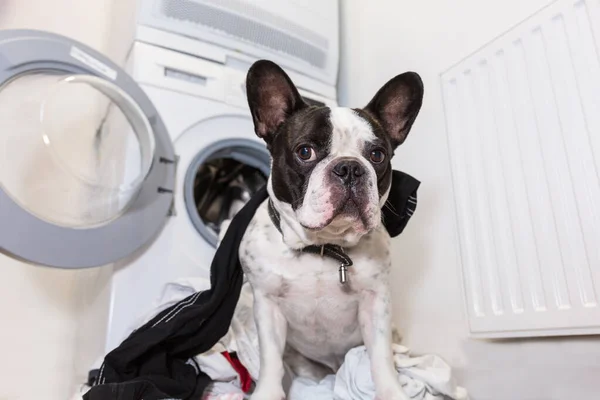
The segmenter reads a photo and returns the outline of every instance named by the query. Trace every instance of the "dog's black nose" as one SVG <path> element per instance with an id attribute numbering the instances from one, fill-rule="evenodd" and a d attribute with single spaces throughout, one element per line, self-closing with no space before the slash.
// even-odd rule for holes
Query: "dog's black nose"
<path id="1" fill-rule="evenodd" d="M 350 183 L 355 181 L 359 179 L 365 173 L 365 169 L 359 161 L 353 160 L 343 160 L 336 164 L 333 169 L 332 172 L 338 177 L 345 183 Z"/>

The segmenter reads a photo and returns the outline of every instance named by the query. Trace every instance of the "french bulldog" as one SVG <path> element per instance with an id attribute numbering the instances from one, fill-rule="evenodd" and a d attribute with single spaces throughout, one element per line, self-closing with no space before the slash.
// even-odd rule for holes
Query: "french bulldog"
<path id="1" fill-rule="evenodd" d="M 391 160 L 395 149 L 404 142 L 420 110 L 423 96 L 423 82 L 417 73 L 409 72 L 396 76 L 385 84 L 364 108 L 333 108 L 307 105 L 286 73 L 273 62 L 262 60 L 251 65 L 246 80 L 247 96 L 256 134 L 265 141 L 272 158 L 271 172 L 267 185 L 269 199 L 259 208 L 244 235 L 239 250 L 240 262 L 254 293 L 254 311 L 260 346 L 260 375 L 251 400 L 280 400 L 286 398 L 283 384 L 284 362 L 298 375 L 319 379 L 339 369 L 349 349 L 364 344 L 368 351 L 377 398 L 381 400 L 407 400 L 399 383 L 392 359 L 392 340 L 390 278 L 390 237 L 382 223 L 382 210 L 389 195 L 392 178 Z M 345 266 L 338 261 L 345 257 L 352 259 Z"/>

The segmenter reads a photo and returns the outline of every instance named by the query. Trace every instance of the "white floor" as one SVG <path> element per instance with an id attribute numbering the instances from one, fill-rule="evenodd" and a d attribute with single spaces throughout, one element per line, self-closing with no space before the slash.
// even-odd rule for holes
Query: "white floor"
<path id="1" fill-rule="evenodd" d="M 10 259 L 0 253 L 1 276 L 0 283 L 0 313 L 3 317 L 0 326 L 0 400 L 64 400 L 70 397 L 77 386 L 86 379 L 88 367 L 102 354 L 106 326 L 109 297 L 109 278 L 113 267 L 70 271 L 31 266 Z"/>

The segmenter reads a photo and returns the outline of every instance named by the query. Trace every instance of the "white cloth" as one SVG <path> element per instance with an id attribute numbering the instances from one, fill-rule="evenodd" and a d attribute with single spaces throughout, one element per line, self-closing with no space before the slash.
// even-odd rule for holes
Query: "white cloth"
<path id="1" fill-rule="evenodd" d="M 465 389 L 456 385 L 450 366 L 439 357 L 432 355 L 428 355 L 417 357 L 411 357 L 407 348 L 399 345 L 393 345 L 394 361 L 398 374 L 398 378 L 406 395 L 411 399 L 418 400 L 468 400 L 468 395 Z M 375 390 L 372 378 L 369 358 L 365 347 L 361 346 L 348 351 L 344 363 L 338 371 L 336 375 L 333 397 L 336 400 L 371 400 L 375 398 Z"/>
<path id="2" fill-rule="evenodd" d="M 336 375 L 330 375 L 319 383 L 302 378 L 296 378 L 290 391 L 289 400 L 301 400 L 305 399 L 318 400 L 373 400 L 375 396 L 375 389 L 372 379 L 369 358 L 365 346 L 360 346 L 349 351 Z M 411 357 L 407 348 L 399 345 L 393 345 L 395 367 L 398 372 L 398 378 L 406 395 L 411 399 L 418 400 L 469 400 L 468 395 L 465 389 L 456 385 L 449 366 L 439 357 L 432 355 L 428 355 L 417 357 Z"/>
<path id="3" fill-rule="evenodd" d="M 336 381 L 336 375 L 329 375 L 320 382 L 315 382 L 307 378 L 297 377 L 293 380 L 288 396 L 289 400 L 301 400 L 305 399 L 316 400 L 332 400 L 334 388 Z"/>
<path id="4" fill-rule="evenodd" d="M 221 353 L 211 349 L 209 352 L 196 356 L 195 360 L 201 371 L 207 374 L 213 381 L 226 382 L 236 382 L 236 386 L 240 388 L 239 376 L 231 364 Z"/>

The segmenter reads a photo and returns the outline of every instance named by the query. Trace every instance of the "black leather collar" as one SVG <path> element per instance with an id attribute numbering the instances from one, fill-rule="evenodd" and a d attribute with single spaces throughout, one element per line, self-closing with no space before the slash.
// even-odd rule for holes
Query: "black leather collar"
<path id="1" fill-rule="evenodd" d="M 345 284 L 348 280 L 347 272 L 349 267 L 353 265 L 351 258 L 347 255 L 341 246 L 330 244 L 326 244 L 321 246 L 311 245 L 298 250 L 300 252 L 306 252 L 329 257 L 339 262 L 340 262 L 339 275 L 340 283 Z M 281 228 L 281 216 L 275 208 L 271 199 L 269 197 L 268 204 L 268 212 L 272 222 L 279 232 L 283 235 Z"/>

